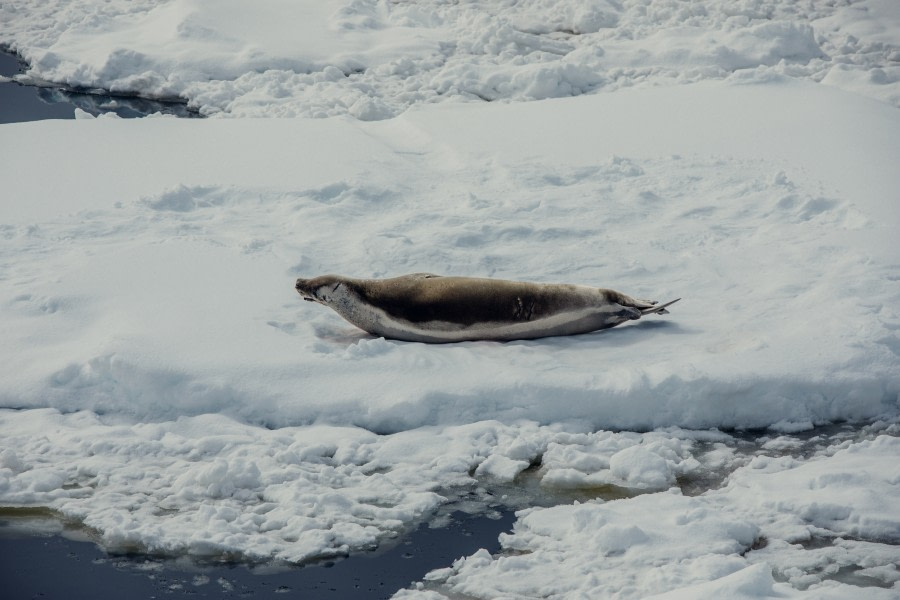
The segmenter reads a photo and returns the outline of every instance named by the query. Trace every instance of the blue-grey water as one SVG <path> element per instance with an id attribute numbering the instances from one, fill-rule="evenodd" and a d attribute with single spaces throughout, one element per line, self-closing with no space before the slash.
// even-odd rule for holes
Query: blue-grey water
<path id="1" fill-rule="evenodd" d="M 73 540 L 57 534 L 23 534 L 0 523 L 0 594 L 4 600 L 94 600 L 172 598 L 187 596 L 194 598 L 276 598 L 275 594 L 287 594 L 285 598 L 310 598 L 335 600 L 388 598 L 398 591 L 421 579 L 428 571 L 449 566 L 455 559 L 485 548 L 493 553 L 499 550 L 498 534 L 511 529 L 514 518 L 513 511 L 492 512 L 490 516 L 453 512 L 450 525 L 434 528 L 425 523 L 387 550 L 356 554 L 346 559 L 300 567 L 252 567 L 239 563 L 201 564 L 137 555 L 109 555 L 91 542 Z"/>

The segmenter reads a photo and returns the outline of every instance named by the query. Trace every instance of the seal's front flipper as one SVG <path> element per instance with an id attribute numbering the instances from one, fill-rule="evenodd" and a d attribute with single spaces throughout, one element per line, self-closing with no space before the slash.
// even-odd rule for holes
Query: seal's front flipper
<path id="1" fill-rule="evenodd" d="M 681 298 L 676 299 L 660 305 L 655 305 L 652 307 L 641 310 L 641 315 L 656 314 L 669 314 L 669 310 L 668 312 L 665 308 L 679 301 Z"/>

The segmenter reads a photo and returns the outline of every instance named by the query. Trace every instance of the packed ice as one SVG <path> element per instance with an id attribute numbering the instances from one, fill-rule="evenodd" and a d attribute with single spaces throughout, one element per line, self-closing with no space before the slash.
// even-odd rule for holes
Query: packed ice
<path id="1" fill-rule="evenodd" d="M 363 552 L 397 539 L 464 496 L 486 512 L 502 507 L 519 511 L 497 554 L 481 549 L 398 589 L 396 598 L 898 598 L 900 583 L 900 257 L 895 233 L 900 221 L 900 6 L 891 0 L 691 2 L 673 0 L 473 2 L 138 0 L 55 0 L 0 3 L 0 43 L 27 61 L 24 83 L 182 100 L 209 119 L 80 117 L 0 126 L 3 190 L 0 215 L 0 507 L 43 507 L 82 524 L 107 550 L 298 564 Z M 593 334 L 515 342 L 407 343 L 368 336 L 322 306 L 299 301 L 292 281 L 321 274 L 385 277 L 415 272 L 594 285 L 663 301 L 681 297 L 670 313 Z"/>
<path id="2" fill-rule="evenodd" d="M 112 2 L 49 0 L 41 3 L 5 2 L 0 8 L 4 42 L 32 65 L 24 79 L 159 97 L 182 97 L 203 114 L 239 116 L 328 116 L 345 113 L 364 120 L 392 118 L 414 104 L 450 101 L 545 99 L 638 86 L 693 82 L 710 79 L 765 80 L 785 76 L 822 82 L 900 105 L 899 16 L 893 0 L 837 1 L 752 0 L 726 3 L 673 0 L 536 0 L 522 3 L 505 0 L 396 2 L 373 0 L 329 0 L 324 2 L 189 0 L 117 0 Z"/>

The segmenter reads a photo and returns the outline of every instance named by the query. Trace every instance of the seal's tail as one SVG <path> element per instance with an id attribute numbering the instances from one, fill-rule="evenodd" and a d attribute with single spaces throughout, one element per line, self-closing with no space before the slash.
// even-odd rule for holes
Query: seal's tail
<path id="1" fill-rule="evenodd" d="M 641 310 L 641 315 L 656 314 L 669 314 L 669 311 L 665 309 L 671 305 L 679 301 L 681 298 L 676 299 L 663 304 L 655 304 L 649 308 L 645 308 Z"/>

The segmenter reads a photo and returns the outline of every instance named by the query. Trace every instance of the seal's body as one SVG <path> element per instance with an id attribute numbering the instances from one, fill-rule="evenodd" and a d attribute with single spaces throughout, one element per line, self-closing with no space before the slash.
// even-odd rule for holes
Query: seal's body
<path id="1" fill-rule="evenodd" d="M 613 290 L 568 284 L 545 284 L 417 273 L 388 279 L 355 279 L 332 275 L 297 280 L 295 287 L 304 300 L 318 302 L 332 308 L 348 321 L 371 334 L 399 340 L 439 343 L 473 340 L 513 340 L 577 334 L 608 328 L 653 313 L 664 314 L 668 311 L 654 301 L 638 300 Z"/>

